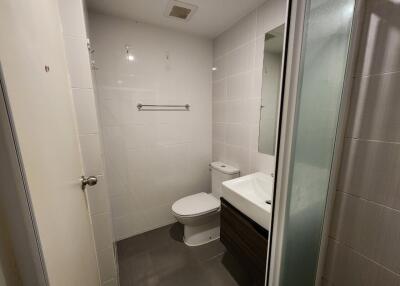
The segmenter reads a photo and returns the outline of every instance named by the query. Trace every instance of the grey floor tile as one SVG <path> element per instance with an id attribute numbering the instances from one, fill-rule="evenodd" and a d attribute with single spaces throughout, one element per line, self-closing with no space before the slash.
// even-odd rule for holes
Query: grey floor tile
<path id="1" fill-rule="evenodd" d="M 207 275 L 203 268 L 198 264 L 194 263 L 192 264 L 188 264 L 186 265 L 175 273 L 179 278 L 179 285 L 186 286 L 186 285 L 195 286 L 200 286 L 211 285 Z"/>
<path id="2" fill-rule="evenodd" d="M 171 228 L 171 224 L 167 226 L 163 227 L 144 233 L 144 236 L 146 240 L 146 250 L 150 251 L 151 250 L 155 248 L 169 244 L 171 240 L 170 232 Z"/>
<path id="3" fill-rule="evenodd" d="M 130 273 L 128 274 L 132 277 L 131 279 L 134 283 L 135 284 L 140 281 L 146 280 L 146 278 L 150 277 L 155 274 L 155 272 L 151 257 L 149 253 L 145 252 L 136 255 L 128 259 L 130 269 Z"/>
<path id="4" fill-rule="evenodd" d="M 182 239 L 183 235 L 183 227 L 178 224 L 173 224 L 130 238 L 124 240 L 117 243 L 121 286 L 204 286 L 244 286 L 251 285 L 244 272 L 233 258 L 227 253 L 225 248 L 219 240 L 197 247 L 190 247 L 184 244 Z M 230 272 L 236 271 L 234 275 Z"/>
<path id="5" fill-rule="evenodd" d="M 119 266 L 119 275 L 120 285 L 123 286 L 129 286 L 133 284 L 131 273 L 131 268 L 129 262 L 125 260 L 120 260 L 120 258 L 118 262 Z"/>
<path id="6" fill-rule="evenodd" d="M 158 286 L 163 285 L 160 280 L 160 278 L 156 275 L 151 275 L 149 276 L 148 276 L 136 281 L 131 285 L 128 286 Z"/>
<path id="7" fill-rule="evenodd" d="M 190 252 L 186 250 L 188 249 L 174 247 L 170 245 L 166 245 L 157 248 L 149 252 L 150 254 L 155 271 L 162 271 L 166 269 L 179 269 L 191 262 Z"/>
<path id="8" fill-rule="evenodd" d="M 211 286 L 228 286 L 237 285 L 237 284 L 234 279 L 229 272 L 222 264 L 221 259 L 223 255 L 222 253 L 220 256 L 207 261 L 207 262 L 203 263 L 203 267 L 208 278 L 209 278 Z"/>
<path id="9" fill-rule="evenodd" d="M 134 236 L 117 242 L 118 259 L 124 259 L 146 251 L 147 244 L 146 241 L 144 234 Z"/>
<path id="10" fill-rule="evenodd" d="M 218 240 L 216 240 L 211 242 L 204 245 L 189 248 L 189 249 L 192 254 L 198 261 L 203 262 L 213 258 L 224 253 L 225 253 L 226 250 L 222 243 Z"/>
<path id="11" fill-rule="evenodd" d="M 221 263 L 223 266 L 232 276 L 237 284 L 234 285 L 246 286 L 250 286 L 254 284 L 250 276 L 245 270 L 242 266 L 229 252 L 225 252 L 220 258 L 221 259 Z"/>

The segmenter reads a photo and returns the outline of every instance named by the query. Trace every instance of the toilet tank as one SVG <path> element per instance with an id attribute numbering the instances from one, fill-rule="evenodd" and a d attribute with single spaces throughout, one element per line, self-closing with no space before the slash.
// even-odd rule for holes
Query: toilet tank
<path id="1" fill-rule="evenodd" d="M 239 169 L 221 162 L 212 162 L 210 165 L 211 169 L 212 187 L 212 192 L 213 196 L 219 199 L 221 197 L 222 193 L 222 182 L 233 179 L 239 177 L 240 173 Z"/>

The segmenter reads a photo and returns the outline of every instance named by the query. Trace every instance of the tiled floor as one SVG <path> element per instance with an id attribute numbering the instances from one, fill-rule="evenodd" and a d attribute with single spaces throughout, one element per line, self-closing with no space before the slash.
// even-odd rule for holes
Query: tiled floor
<path id="1" fill-rule="evenodd" d="M 182 241 L 182 226 L 177 223 L 120 241 L 117 243 L 120 277 L 120 282 L 121 286 L 155 286 L 153 285 L 172 286 L 243 286 L 252 285 L 250 279 L 233 257 L 227 253 L 223 245 L 219 241 L 215 241 L 202 246 L 194 247 L 188 247 Z"/>

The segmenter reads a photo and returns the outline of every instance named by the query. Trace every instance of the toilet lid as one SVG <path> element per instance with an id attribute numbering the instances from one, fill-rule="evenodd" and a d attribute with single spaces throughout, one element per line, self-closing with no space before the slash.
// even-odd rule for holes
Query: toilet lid
<path id="1" fill-rule="evenodd" d="M 184 197 L 175 202 L 172 206 L 172 211 L 180 216 L 190 216 L 199 215 L 213 211 L 219 209 L 220 205 L 220 201 L 210 194 L 202 192 L 200 193 Z"/>

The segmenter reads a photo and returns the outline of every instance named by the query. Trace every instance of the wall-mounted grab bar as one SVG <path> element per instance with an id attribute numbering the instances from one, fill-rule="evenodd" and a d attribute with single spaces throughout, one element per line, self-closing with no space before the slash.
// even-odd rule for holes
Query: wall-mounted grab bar
<path id="1" fill-rule="evenodd" d="M 137 106 L 138 111 L 188 111 L 190 110 L 190 106 L 189 104 L 183 105 L 152 105 L 142 104 L 138 103 Z"/>

